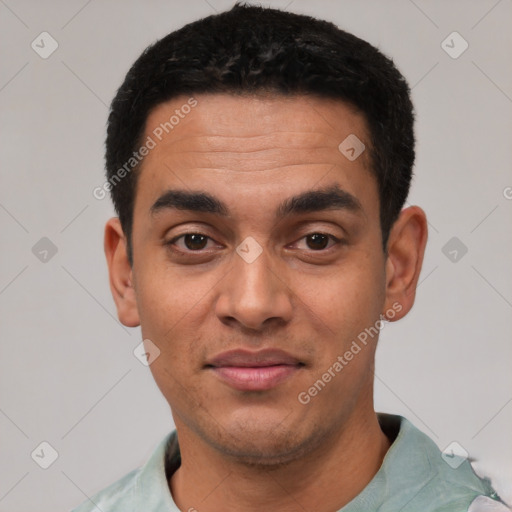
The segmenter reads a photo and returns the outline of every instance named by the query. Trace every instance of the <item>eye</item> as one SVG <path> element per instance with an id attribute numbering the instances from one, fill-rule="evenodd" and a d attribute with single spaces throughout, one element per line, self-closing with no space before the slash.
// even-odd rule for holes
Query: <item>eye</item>
<path id="1" fill-rule="evenodd" d="M 299 240 L 306 240 L 307 249 L 318 252 L 318 251 L 327 250 L 336 245 L 340 243 L 340 239 L 329 234 L 325 233 L 316 232 L 307 235 Z M 330 240 L 333 241 L 332 245 L 328 246 Z"/>
<path id="2" fill-rule="evenodd" d="M 177 245 L 179 252 L 185 252 L 189 251 L 194 252 L 199 252 L 206 247 L 208 240 L 212 240 L 207 236 L 200 233 L 185 233 L 174 238 L 165 244 L 169 246 Z M 184 244 L 176 244 L 181 238 L 183 243 Z"/>

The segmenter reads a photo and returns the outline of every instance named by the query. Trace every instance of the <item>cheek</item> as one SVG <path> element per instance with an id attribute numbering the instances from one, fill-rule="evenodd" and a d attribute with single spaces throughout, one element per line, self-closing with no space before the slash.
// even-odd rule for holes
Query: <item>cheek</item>
<path id="1" fill-rule="evenodd" d="M 173 338 L 173 331 L 181 330 L 191 323 L 190 319 L 202 311 L 208 290 L 213 286 L 206 275 L 202 278 L 193 278 L 166 265 L 155 264 L 141 270 L 137 276 L 137 303 L 140 315 L 143 335 L 149 337 L 153 336 L 159 338 L 166 337 Z"/>
<path id="2" fill-rule="evenodd" d="M 320 334 L 317 341 L 322 348 L 317 351 L 317 357 L 313 369 L 314 377 L 304 391 L 308 394 L 319 394 L 315 398 L 317 407 L 330 407 L 332 403 L 341 397 L 354 403 L 361 398 L 361 390 L 371 388 L 373 361 L 381 325 L 380 316 L 384 302 L 384 279 L 378 263 L 368 258 L 361 258 L 358 263 L 346 265 L 344 269 L 334 273 L 332 278 L 325 281 L 320 293 L 310 297 L 318 317 L 322 320 L 323 331 L 317 330 Z M 327 383 L 321 393 L 314 386 L 320 381 Z"/>
<path id="3" fill-rule="evenodd" d="M 204 354 L 204 343 L 200 337 L 200 328 L 202 317 L 208 308 L 199 300 L 204 294 L 185 293 L 180 285 L 167 288 L 164 282 L 160 281 L 153 286 L 147 286 L 141 294 L 141 327 L 143 338 L 152 340 L 160 351 L 158 358 L 149 366 L 157 385 L 162 393 L 178 412 L 193 407 L 204 408 L 208 402 L 205 390 L 196 389 L 201 381 L 200 376 Z"/>
<path id="4" fill-rule="evenodd" d="M 145 279 L 139 279 L 139 286 L 137 292 L 137 298 L 143 339 L 149 339 L 157 346 L 160 351 L 159 357 L 150 367 L 158 385 L 164 393 L 183 394 L 180 388 L 180 382 L 192 382 L 204 358 L 203 349 L 200 340 L 200 327 L 205 316 L 211 308 L 207 307 L 205 294 L 208 288 L 203 290 L 197 283 L 185 283 L 183 279 L 172 279 L 170 275 L 164 276 L 156 272 L 145 275 Z M 161 386 L 172 388 L 165 391 Z"/>
<path id="5" fill-rule="evenodd" d="M 374 325 L 382 310 L 385 297 L 385 277 L 380 265 L 370 258 L 361 257 L 334 268 L 331 274 L 318 282 L 311 281 L 303 287 L 304 301 L 329 329 L 332 335 L 337 335 L 344 344 L 367 327 Z"/>

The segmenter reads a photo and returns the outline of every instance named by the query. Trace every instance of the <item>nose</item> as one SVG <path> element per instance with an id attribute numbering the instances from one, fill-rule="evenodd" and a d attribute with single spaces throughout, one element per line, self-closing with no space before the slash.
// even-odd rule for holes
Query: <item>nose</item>
<path id="1" fill-rule="evenodd" d="M 270 324 L 283 325 L 290 321 L 292 313 L 292 290 L 271 260 L 269 252 L 265 249 L 254 261 L 246 260 L 238 254 L 233 255 L 233 266 L 222 283 L 222 287 L 215 308 L 218 317 L 224 324 L 231 324 L 236 323 L 248 329 L 261 331 L 269 328 Z"/>

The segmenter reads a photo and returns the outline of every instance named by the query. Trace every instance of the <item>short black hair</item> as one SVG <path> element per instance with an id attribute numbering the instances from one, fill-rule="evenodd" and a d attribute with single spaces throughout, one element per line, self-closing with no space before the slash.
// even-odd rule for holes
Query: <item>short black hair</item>
<path id="1" fill-rule="evenodd" d="M 372 45 L 326 21 L 277 9 L 236 3 L 230 10 L 195 21 L 169 34 L 147 48 L 131 67 L 111 104 L 106 139 L 106 173 L 112 199 L 128 242 L 128 257 L 133 264 L 131 240 L 138 165 L 133 164 L 133 172 L 126 172 L 126 163 L 133 160 L 133 154 L 141 145 L 148 114 L 158 105 L 178 96 L 206 93 L 253 94 L 268 92 L 287 95 L 301 94 L 340 100 L 351 105 L 363 114 L 369 129 L 371 166 L 378 184 L 380 217 L 383 245 L 385 251 L 390 230 L 407 199 L 415 156 L 414 115 L 409 86 L 392 61 Z"/>

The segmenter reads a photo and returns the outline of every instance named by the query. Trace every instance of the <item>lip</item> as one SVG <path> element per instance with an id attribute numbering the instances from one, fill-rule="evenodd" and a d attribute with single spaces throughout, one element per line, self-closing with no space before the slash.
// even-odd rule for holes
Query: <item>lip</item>
<path id="1" fill-rule="evenodd" d="M 288 379 L 298 372 L 305 365 L 300 360 L 281 350 L 275 349 L 267 349 L 256 352 L 252 352 L 244 350 L 234 350 L 222 353 L 213 358 L 204 367 L 213 372 L 221 381 L 238 390 L 245 391 L 262 391 L 271 389 Z"/>

